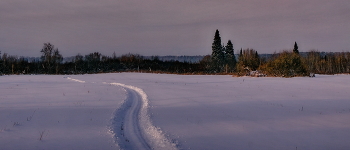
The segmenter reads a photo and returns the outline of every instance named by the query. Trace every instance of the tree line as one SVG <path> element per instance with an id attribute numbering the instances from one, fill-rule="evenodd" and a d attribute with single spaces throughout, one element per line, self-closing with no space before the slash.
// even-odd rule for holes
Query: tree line
<path id="1" fill-rule="evenodd" d="M 255 72 L 259 72 L 264 75 L 273 76 L 291 77 L 296 76 L 307 76 L 311 74 L 329 74 L 350 73 L 350 52 L 319 52 L 315 50 L 312 50 L 308 52 L 304 52 L 303 55 L 299 52 L 299 48 L 296 41 L 292 50 L 285 50 L 281 52 L 272 54 L 271 57 L 261 57 L 255 49 L 240 49 L 238 59 L 235 59 L 233 46 L 232 42 L 229 40 L 226 45 L 221 44 L 221 39 L 219 31 L 216 29 L 212 46 L 212 54 L 205 57 L 202 61 L 209 65 L 206 66 L 206 71 L 210 73 L 232 73 L 238 75 L 250 75 L 252 71 Z"/>
<path id="2" fill-rule="evenodd" d="M 146 58 L 138 54 L 128 54 L 117 56 L 114 52 L 112 56 L 105 56 L 98 52 L 91 53 L 87 55 L 78 54 L 70 61 L 63 61 L 63 57 L 58 49 L 51 43 L 45 43 L 40 51 L 41 55 L 40 59 L 34 59 L 30 60 L 24 57 L 11 56 L 6 53 L 0 55 L 0 75 L 11 74 L 83 74 L 98 73 L 121 72 L 148 72 L 180 74 L 232 74 L 240 76 L 245 75 L 251 75 L 252 71 L 271 76 L 281 76 L 285 77 L 302 76 L 308 76 L 310 73 L 325 74 L 350 73 L 350 52 L 320 52 L 313 50 L 308 52 L 300 53 L 296 41 L 292 50 L 285 50 L 279 53 L 275 53 L 268 57 L 261 57 L 255 49 L 240 49 L 238 55 L 235 55 L 232 41 L 228 40 L 226 45 L 222 44 L 220 33 L 216 29 L 212 46 L 212 54 L 206 56 L 199 62 L 162 61 L 156 56 Z"/>
<path id="3" fill-rule="evenodd" d="M 78 53 L 71 61 L 63 61 L 63 57 L 55 46 L 50 43 L 44 43 L 43 47 L 40 51 L 41 55 L 40 59 L 30 59 L 23 57 L 12 56 L 5 53 L 1 55 L 0 51 L 0 75 L 15 74 L 86 74 L 99 73 L 122 72 L 134 71 L 143 72 L 173 73 L 175 74 L 198 73 L 202 71 L 200 64 L 196 63 L 173 61 L 163 61 L 159 60 L 158 56 L 153 56 L 150 58 L 146 58 L 138 54 L 127 54 L 120 56 L 116 56 L 114 52 L 112 56 L 105 56 L 98 52 L 94 52 L 84 56 Z"/>

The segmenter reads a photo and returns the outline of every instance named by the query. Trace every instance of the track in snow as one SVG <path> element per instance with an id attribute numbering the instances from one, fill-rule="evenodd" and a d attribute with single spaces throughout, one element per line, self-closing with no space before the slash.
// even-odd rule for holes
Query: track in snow
<path id="1" fill-rule="evenodd" d="M 155 150 L 159 149 L 176 150 L 176 144 L 167 139 L 160 129 L 152 125 L 148 112 L 148 99 L 146 93 L 141 89 L 137 87 L 132 86 L 119 83 L 109 83 L 112 85 L 119 86 L 123 88 L 127 93 L 127 97 L 121 107 L 115 111 L 114 115 L 111 121 L 111 126 L 110 128 L 118 145 L 122 149 L 128 150 L 132 150 L 136 149 L 139 150 L 144 149 L 149 150 L 153 149 Z M 77 82 L 86 83 L 85 81 L 74 79 L 67 77 L 67 79 Z"/>
<path id="2" fill-rule="evenodd" d="M 119 83 L 110 83 L 113 85 L 120 86 L 124 88 L 127 93 L 127 97 L 125 101 L 121 107 L 117 110 L 112 121 L 112 129 L 115 134 L 116 141 L 122 149 L 166 149 L 168 150 L 177 149 L 175 144 L 169 141 L 164 135 L 161 130 L 152 125 L 148 113 L 148 101 L 146 93 L 141 89 L 137 87 L 132 86 Z"/>
<path id="3" fill-rule="evenodd" d="M 128 89 L 125 89 L 127 93 L 127 98 L 123 104 L 120 109 L 117 110 L 112 121 L 113 127 L 112 125 L 113 130 L 115 133 L 115 138 L 116 138 L 120 148 L 125 149 L 151 149 L 151 147 L 143 135 L 141 131 L 139 119 L 139 116 L 142 105 L 142 101 L 140 96 L 136 91 Z"/>

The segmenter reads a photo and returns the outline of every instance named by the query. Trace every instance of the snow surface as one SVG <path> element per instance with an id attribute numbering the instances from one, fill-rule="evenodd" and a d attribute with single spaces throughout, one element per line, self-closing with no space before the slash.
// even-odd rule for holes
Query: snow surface
<path id="1" fill-rule="evenodd" d="M 68 80 L 62 76 L 53 76 L 40 75 L 36 76 L 0 76 L 0 149 L 6 150 L 15 149 L 110 149 L 119 149 L 115 143 L 112 135 L 107 127 L 114 112 L 121 104 L 125 98 L 125 94 L 123 90 L 114 86 L 106 86 L 105 84 L 81 83 L 75 82 Z M 43 134 L 42 140 L 39 140 L 42 132 Z"/>
<path id="2" fill-rule="evenodd" d="M 350 149 L 349 139 L 350 135 L 350 75 L 318 75 L 314 78 L 261 78 L 221 76 L 177 75 L 130 73 L 115 73 L 111 74 L 56 76 L 37 75 L 33 76 L 0 76 L 0 149 L 119 149 L 118 141 L 110 129 L 113 124 L 113 118 L 118 118 L 116 111 L 120 110 L 127 101 L 131 90 L 140 89 L 146 96 L 149 107 L 145 115 L 150 117 L 150 126 L 157 128 L 156 132 L 165 137 L 157 138 L 177 144 L 177 149 L 255 149 L 272 150 L 289 149 L 293 150 L 314 149 Z M 115 86 L 109 83 L 116 83 L 132 87 Z M 41 133 L 43 133 L 43 139 L 39 140 Z M 141 128 L 145 124 L 141 122 Z"/>

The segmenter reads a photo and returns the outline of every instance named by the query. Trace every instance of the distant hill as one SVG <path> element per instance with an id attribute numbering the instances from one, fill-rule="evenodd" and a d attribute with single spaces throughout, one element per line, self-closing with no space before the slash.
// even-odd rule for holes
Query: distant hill
<path id="1" fill-rule="evenodd" d="M 164 61 L 176 61 L 183 62 L 196 63 L 203 59 L 205 57 L 203 56 L 143 56 L 144 59 L 150 59 L 152 60 L 157 57 L 159 60 Z M 63 62 L 72 62 L 74 60 L 75 56 L 70 56 L 72 57 L 65 57 L 63 60 Z"/>
<path id="2" fill-rule="evenodd" d="M 145 59 L 155 59 L 153 58 L 158 57 L 159 60 L 164 61 L 176 61 L 183 62 L 196 63 L 200 61 L 205 57 L 203 56 L 144 56 Z"/>

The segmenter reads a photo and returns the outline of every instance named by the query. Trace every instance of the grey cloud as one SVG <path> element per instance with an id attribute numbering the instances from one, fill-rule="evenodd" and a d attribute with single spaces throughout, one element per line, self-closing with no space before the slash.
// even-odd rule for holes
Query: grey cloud
<path id="1" fill-rule="evenodd" d="M 0 51 L 16 55 L 38 56 L 43 42 L 52 42 L 66 56 L 74 55 L 78 53 L 85 54 L 96 51 L 110 56 L 114 51 L 118 54 L 130 53 L 139 53 L 145 55 L 202 55 L 211 53 L 211 43 L 216 29 L 220 30 L 223 41 L 232 40 L 236 49 L 252 47 L 262 53 L 270 53 L 293 47 L 294 41 L 298 42 L 302 51 L 306 51 L 313 48 L 323 51 L 337 51 L 350 50 L 350 19 L 350 2 L 346 0 L 336 0 L 332 1 L 324 0 L 297 0 L 293 1 L 287 0 L 268 0 L 264 1 L 256 0 L 239 1 L 235 0 L 219 0 L 215 1 L 203 0 L 187 0 L 169 1 L 153 0 L 147 1 L 125 0 L 103 0 L 99 1 L 85 0 L 76 0 L 72 1 L 66 0 L 34 0 L 30 1 L 24 0 L 1 0 L 0 5 Z"/>

